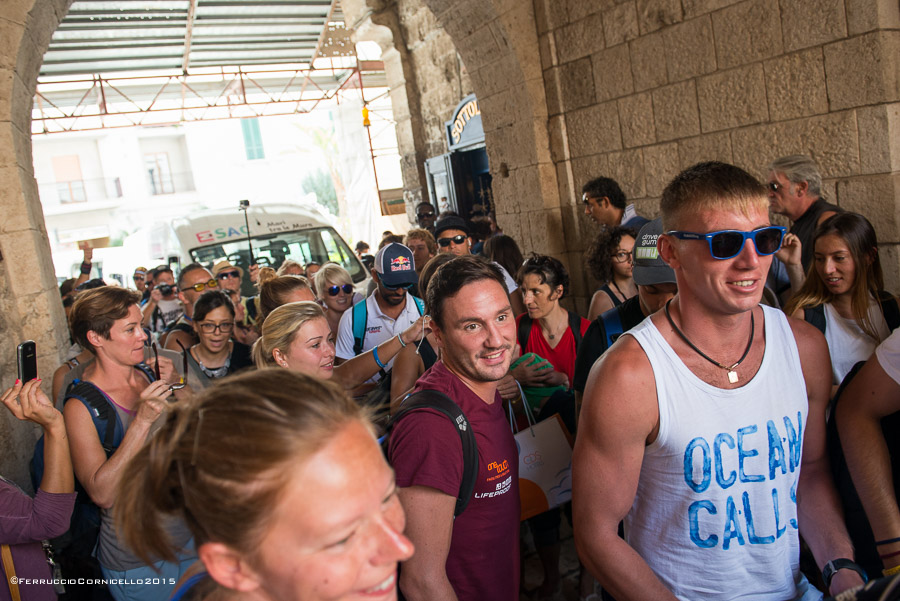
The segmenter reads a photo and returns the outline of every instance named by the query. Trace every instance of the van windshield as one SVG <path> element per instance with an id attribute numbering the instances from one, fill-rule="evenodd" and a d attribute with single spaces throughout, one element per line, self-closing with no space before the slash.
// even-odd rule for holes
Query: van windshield
<path id="1" fill-rule="evenodd" d="M 313 261 L 321 265 L 330 262 L 337 263 L 349 272 L 354 283 L 358 283 L 366 278 L 366 273 L 362 265 L 341 237 L 330 227 L 321 227 L 252 237 L 253 253 L 254 260 L 262 267 L 268 266 L 277 270 L 285 260 L 293 260 L 304 266 Z M 211 269 L 214 264 L 227 259 L 233 264 L 242 267 L 245 273 L 244 287 L 250 286 L 247 274 L 250 256 L 246 239 L 192 249 L 190 253 L 194 261 L 202 264 Z"/>

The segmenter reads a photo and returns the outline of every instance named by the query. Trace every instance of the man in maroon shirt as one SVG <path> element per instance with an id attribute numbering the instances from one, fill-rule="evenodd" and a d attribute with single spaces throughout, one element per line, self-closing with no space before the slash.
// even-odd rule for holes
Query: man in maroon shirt
<path id="1" fill-rule="evenodd" d="M 408 601 L 517 601 L 519 596 L 519 527 L 518 452 L 497 391 L 497 384 L 507 373 L 515 344 L 516 328 L 503 278 L 496 267 L 474 255 L 454 259 L 439 268 L 428 285 L 426 309 L 431 318 L 430 326 L 442 347 L 442 358 L 417 381 L 416 390 L 429 389 L 444 392 L 459 405 L 467 419 L 477 442 L 479 465 L 474 493 L 464 512 L 454 519 L 454 510 L 463 474 L 463 452 L 456 426 L 442 414 L 428 410 L 416 411 L 397 423 L 391 435 L 390 457 L 407 519 L 406 535 L 416 545 L 416 554 L 401 566 L 399 587 Z"/>

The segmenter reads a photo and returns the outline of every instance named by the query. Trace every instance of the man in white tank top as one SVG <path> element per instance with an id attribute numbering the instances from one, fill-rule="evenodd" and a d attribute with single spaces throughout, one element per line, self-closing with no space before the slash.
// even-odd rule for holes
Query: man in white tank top
<path id="1" fill-rule="evenodd" d="M 679 293 L 667 306 L 621 337 L 593 367 L 587 383 L 573 462 L 574 532 L 581 560 L 617 601 L 658 599 L 705 600 L 817 600 L 823 597 L 799 572 L 799 537 L 802 533 L 834 595 L 861 582 L 826 461 L 824 411 L 830 393 L 831 373 L 827 346 L 818 329 L 759 305 L 773 253 L 779 248 L 785 229 L 770 226 L 765 188 L 742 169 L 721 163 L 701 163 L 681 173 L 666 187 L 661 202 L 664 234 L 658 240 L 659 255 L 675 270 Z M 626 540 L 617 537 L 617 525 L 624 519 Z"/>

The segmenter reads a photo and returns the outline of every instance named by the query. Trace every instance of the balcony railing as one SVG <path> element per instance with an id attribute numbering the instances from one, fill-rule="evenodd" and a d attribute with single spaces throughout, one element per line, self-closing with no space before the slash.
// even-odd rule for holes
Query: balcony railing
<path id="1" fill-rule="evenodd" d="M 39 182 L 38 187 L 42 203 L 46 205 L 61 204 L 73 204 L 91 201 L 115 199 L 123 196 L 120 178 L 97 178 L 93 179 L 76 180 L 63 182 Z"/>

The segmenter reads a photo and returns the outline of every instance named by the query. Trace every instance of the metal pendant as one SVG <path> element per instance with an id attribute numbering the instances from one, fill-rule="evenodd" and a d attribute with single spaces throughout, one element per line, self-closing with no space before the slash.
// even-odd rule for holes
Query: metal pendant
<path id="1" fill-rule="evenodd" d="M 733 370 L 729 370 L 727 374 L 729 382 L 733 384 L 738 382 L 739 378 L 737 372 Z"/>

